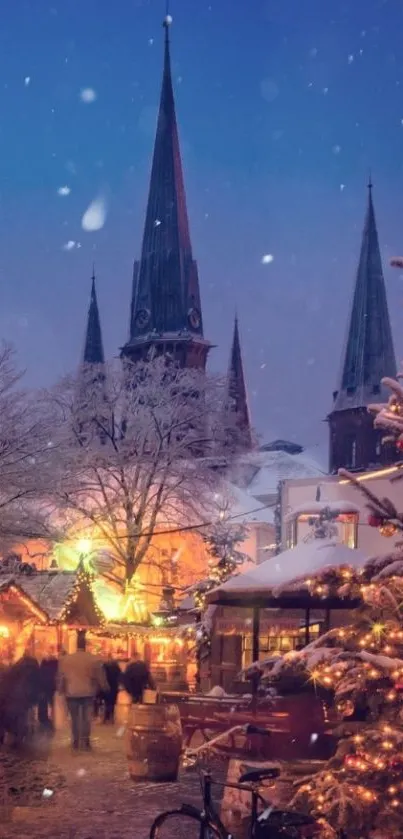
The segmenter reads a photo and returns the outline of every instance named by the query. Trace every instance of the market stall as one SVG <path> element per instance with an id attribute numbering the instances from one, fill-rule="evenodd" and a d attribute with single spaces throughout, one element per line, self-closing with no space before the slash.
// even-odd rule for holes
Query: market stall
<path id="1" fill-rule="evenodd" d="M 13 574 L 0 575 L 0 609 L 7 609 L 16 615 L 29 613 L 29 619 L 25 620 L 23 628 L 19 625 L 22 620 L 17 618 L 15 623 L 18 642 L 12 657 L 14 661 L 27 649 L 39 660 L 44 657 L 62 650 L 72 652 L 76 647 L 77 630 L 103 625 L 103 615 L 97 605 L 92 589 L 92 578 L 80 565 L 76 571 L 70 572 L 56 570 L 40 571 L 33 569 L 29 572 L 16 570 Z M 4 626 L 9 626 L 5 619 Z"/>
<path id="2" fill-rule="evenodd" d="M 207 602 L 223 609 L 229 628 L 232 620 L 235 628 L 240 615 L 249 609 L 248 624 L 248 644 L 247 655 L 242 657 L 242 648 L 239 640 L 233 664 L 233 672 L 242 669 L 244 661 L 247 665 L 265 658 L 271 653 L 285 651 L 284 644 L 288 644 L 288 649 L 305 646 L 332 626 L 348 620 L 349 611 L 358 604 L 345 598 L 330 596 L 324 591 L 309 588 L 310 577 L 322 570 L 333 567 L 345 567 L 348 575 L 348 568 L 361 568 L 367 559 L 363 553 L 330 539 L 315 538 L 269 559 L 247 572 L 234 577 L 207 595 Z M 210 670 L 216 677 L 224 657 L 218 647 L 219 633 L 213 627 Z M 219 623 L 221 614 L 216 608 L 215 618 Z M 282 622 L 289 622 L 289 627 L 282 626 Z M 246 637 L 245 629 L 239 638 Z"/>
<path id="3" fill-rule="evenodd" d="M 33 601 L 14 580 L 7 578 L 0 579 L 0 663 L 7 666 L 20 657 L 30 645 L 34 631 L 35 626 L 46 626 L 47 614 L 39 607 Z"/>
<path id="4" fill-rule="evenodd" d="M 188 691 L 194 684 L 196 667 L 194 658 L 195 636 L 195 626 L 158 627 L 151 625 L 142 625 L 124 622 L 111 622 L 100 628 L 89 631 L 87 637 L 90 650 L 104 659 L 110 655 L 118 661 L 123 669 L 128 661 L 137 654 L 148 663 L 160 692 L 167 691 Z"/>

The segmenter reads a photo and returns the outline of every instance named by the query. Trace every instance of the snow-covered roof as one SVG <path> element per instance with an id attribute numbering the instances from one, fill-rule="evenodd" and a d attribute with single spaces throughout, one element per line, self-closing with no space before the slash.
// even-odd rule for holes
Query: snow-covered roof
<path id="1" fill-rule="evenodd" d="M 360 513 L 360 507 L 349 501 L 328 501 L 323 500 L 319 501 L 306 502 L 293 508 L 286 516 L 287 521 L 301 515 L 312 515 L 319 514 L 327 509 L 334 513 Z"/>
<path id="2" fill-rule="evenodd" d="M 274 512 L 273 508 L 264 506 L 247 490 L 241 488 L 234 483 L 225 480 L 224 485 L 223 495 L 228 497 L 231 510 L 231 517 L 235 519 L 238 523 L 243 523 L 248 524 L 256 522 L 270 524 L 274 524 Z"/>
<path id="3" fill-rule="evenodd" d="M 20 583 L 20 580 L 11 575 L 0 575 L 0 596 L 3 591 L 6 592 L 13 589 L 21 594 L 24 598 L 24 607 L 26 614 L 32 613 L 38 621 L 46 622 L 48 618 L 45 612 L 28 594 Z M 9 614 L 16 616 L 16 609 L 11 605 L 2 603 L 2 609 L 4 609 L 5 615 Z"/>
<path id="4" fill-rule="evenodd" d="M 68 598 L 71 594 L 76 583 L 77 577 L 76 572 L 60 571 L 54 572 L 38 572 L 31 576 L 27 576 L 23 581 L 19 578 L 18 582 L 21 587 L 48 615 L 51 620 L 56 620 L 61 614 Z"/>
<path id="5" fill-rule="evenodd" d="M 283 480 L 319 477 L 325 475 L 325 470 L 310 454 L 303 450 L 294 454 L 284 450 L 268 450 L 248 453 L 240 459 L 232 471 L 232 480 L 239 486 L 247 487 L 248 493 L 255 497 L 259 497 L 276 494 L 279 482 Z"/>
<path id="6" fill-rule="evenodd" d="M 270 592 L 279 587 L 290 583 L 296 579 L 313 575 L 327 568 L 336 567 L 347 565 L 360 569 L 368 559 L 359 549 L 352 549 L 336 540 L 314 539 L 307 542 L 300 542 L 295 547 L 265 561 L 251 570 L 232 578 L 221 586 L 214 590 L 213 595 L 219 594 L 246 593 L 250 595 Z"/>
<path id="7" fill-rule="evenodd" d="M 59 571 L 39 571 L 29 575 L 22 574 L 0 575 L 0 589 L 4 589 L 14 584 L 24 592 L 35 603 L 47 614 L 50 620 L 56 620 L 60 617 L 67 600 L 71 594 L 76 583 L 77 577 L 77 572 Z"/>

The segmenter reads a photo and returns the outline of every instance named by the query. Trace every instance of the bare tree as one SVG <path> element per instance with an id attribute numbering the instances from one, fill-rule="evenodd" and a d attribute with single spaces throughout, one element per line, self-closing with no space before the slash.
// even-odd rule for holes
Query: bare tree
<path id="1" fill-rule="evenodd" d="M 42 492 L 45 486 L 44 476 L 50 458 L 52 418 L 35 392 L 24 391 L 21 386 L 22 373 L 17 370 L 13 348 L 4 344 L 0 348 L 0 551 L 2 555 L 17 542 L 29 538 L 46 538 L 52 534 L 49 517 L 49 506 L 42 503 L 43 499 Z"/>
<path id="2" fill-rule="evenodd" d="M 219 471 L 214 468 L 220 458 L 229 456 L 228 445 L 229 429 L 223 421 L 224 384 L 198 370 L 181 369 L 163 358 L 156 358 L 143 363 L 131 364 L 112 363 L 96 370 L 93 366 L 81 369 L 78 376 L 63 381 L 48 394 L 52 413 L 56 407 L 58 417 L 54 435 L 54 464 L 49 476 L 49 492 L 68 526 L 75 532 L 85 533 L 99 545 L 107 548 L 115 559 L 117 574 L 129 582 L 149 550 L 154 535 L 173 528 L 190 527 L 210 520 L 213 493 L 219 482 Z M 233 421 L 228 413 L 228 423 Z"/>

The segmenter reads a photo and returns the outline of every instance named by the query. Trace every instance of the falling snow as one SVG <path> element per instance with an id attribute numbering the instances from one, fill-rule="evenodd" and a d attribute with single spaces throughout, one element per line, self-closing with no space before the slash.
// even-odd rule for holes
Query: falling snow
<path id="1" fill-rule="evenodd" d="M 96 100 L 97 96 L 96 92 L 93 88 L 87 87 L 89 88 L 85 88 L 80 91 L 80 97 L 81 101 L 87 104 L 92 103 Z"/>
<path id="2" fill-rule="evenodd" d="M 275 81 L 269 78 L 267 78 L 262 80 L 260 87 L 262 97 L 268 102 L 272 102 L 276 99 L 279 94 L 279 90 L 278 86 Z"/>
<path id="3" fill-rule="evenodd" d="M 63 245 L 63 250 L 68 251 L 81 247 L 80 243 L 73 240 L 69 240 L 68 242 Z"/>
<path id="4" fill-rule="evenodd" d="M 59 187 L 57 191 L 58 195 L 62 196 L 66 196 L 70 194 L 71 190 L 69 186 L 65 185 L 66 186 Z"/>
<path id="5" fill-rule="evenodd" d="M 269 264 L 273 262 L 274 258 L 275 257 L 271 254 L 264 254 L 261 260 L 261 263 L 264 264 Z"/>
<path id="6" fill-rule="evenodd" d="M 30 76 L 26 76 L 24 80 L 24 82 L 25 86 L 29 86 L 30 82 L 31 82 L 31 78 Z"/>
<path id="7" fill-rule="evenodd" d="M 105 223 L 107 212 L 107 207 L 105 197 L 100 196 L 91 203 L 83 215 L 81 223 L 83 229 L 87 232 L 94 232 L 102 229 Z"/>

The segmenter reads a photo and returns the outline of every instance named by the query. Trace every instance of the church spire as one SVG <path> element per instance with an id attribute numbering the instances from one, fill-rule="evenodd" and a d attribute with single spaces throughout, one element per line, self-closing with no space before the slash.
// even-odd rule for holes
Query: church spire
<path id="1" fill-rule="evenodd" d="M 234 324 L 234 328 L 229 367 L 228 376 L 227 404 L 230 410 L 234 412 L 236 421 L 236 425 L 242 436 L 242 448 L 247 449 L 252 449 L 252 434 L 245 379 L 242 357 L 238 322 L 238 318 L 236 314 Z"/>
<path id="2" fill-rule="evenodd" d="M 95 267 L 93 267 L 90 302 L 88 311 L 86 332 L 83 359 L 83 364 L 104 364 L 104 353 L 99 312 L 96 291 Z"/>
<path id="3" fill-rule="evenodd" d="M 396 377 L 396 364 L 374 208 L 373 199 L 373 186 L 371 176 L 368 183 L 368 202 L 352 306 L 343 356 L 338 388 L 333 394 L 333 406 L 329 419 L 331 431 L 330 471 L 346 466 L 364 469 L 382 462 L 381 458 L 387 449 L 379 450 L 378 440 L 379 434 L 373 428 L 373 420 L 367 413 L 367 406 L 374 402 L 387 401 L 387 395 L 381 383 L 384 376 Z M 361 442 L 359 447 L 360 427 L 368 422 L 372 433 L 365 443 L 365 434 L 361 435 Z M 342 439 L 351 441 L 345 443 L 349 453 L 342 455 Z M 346 424 L 350 424 L 350 418 L 354 426 L 348 431 Z"/>
<path id="4" fill-rule="evenodd" d="M 204 367 L 209 345 L 204 339 L 197 266 L 192 255 L 172 80 L 169 29 L 173 19 L 167 14 L 164 23 L 165 34 L 163 75 L 142 248 L 140 261 L 135 265 L 130 320 L 130 334 L 129 341 L 122 350 L 123 355 L 135 360 L 146 355 L 151 347 L 157 347 L 161 351 L 172 352 L 183 365 Z"/>

